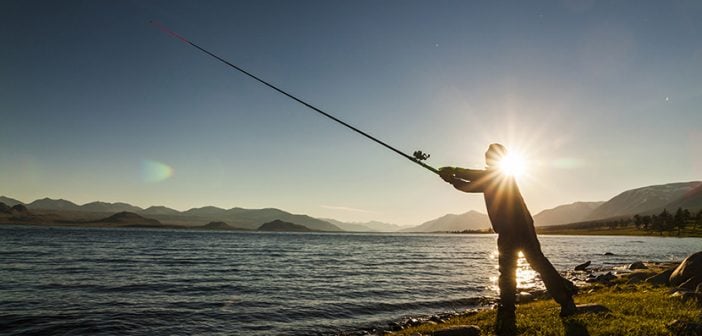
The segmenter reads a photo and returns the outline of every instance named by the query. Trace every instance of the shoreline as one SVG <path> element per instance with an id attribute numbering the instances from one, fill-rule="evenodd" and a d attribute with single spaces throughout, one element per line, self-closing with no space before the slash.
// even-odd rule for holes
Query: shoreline
<path id="1" fill-rule="evenodd" d="M 590 299 L 605 296 L 615 297 L 619 294 L 638 293 L 645 300 L 647 296 L 654 296 L 675 297 L 675 290 L 656 283 L 649 283 L 647 278 L 660 275 L 673 268 L 678 266 L 681 262 L 663 262 L 649 261 L 643 263 L 646 269 L 629 269 L 627 264 L 616 265 L 581 271 L 568 270 L 560 273 L 570 280 L 576 282 L 579 292 L 575 297 L 577 304 L 588 303 L 593 304 Z M 490 329 L 495 317 L 495 307 L 497 298 L 482 297 L 487 300 L 485 305 L 460 311 L 439 312 L 432 314 L 409 315 L 388 322 L 386 327 L 377 326 L 354 331 L 337 333 L 336 336 L 369 336 L 392 335 L 403 336 L 410 335 L 415 336 L 432 335 L 435 330 L 453 325 L 464 325 L 468 322 L 482 324 L 482 330 Z M 527 291 L 518 290 L 518 311 L 531 310 L 544 310 L 532 306 L 544 306 L 549 307 L 549 313 L 552 319 L 558 319 L 558 307 L 546 290 L 538 289 Z M 702 325 L 702 300 L 695 310 L 698 314 L 697 321 L 693 318 L 690 323 Z M 585 314 L 563 319 L 563 325 L 568 329 L 568 321 L 579 318 Z M 583 281 L 575 275 L 584 275 L 593 281 Z M 665 325 L 666 328 L 675 328 L 675 320 Z M 577 333 L 573 335 L 590 335 L 587 333 Z M 691 303 L 682 299 L 682 304 Z M 537 335 L 551 335 L 551 333 L 539 334 Z M 629 335 L 625 333 L 616 335 Z"/>

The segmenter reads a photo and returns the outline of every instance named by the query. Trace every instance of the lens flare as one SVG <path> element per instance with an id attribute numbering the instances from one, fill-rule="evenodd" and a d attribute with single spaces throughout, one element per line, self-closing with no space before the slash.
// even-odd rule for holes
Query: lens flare
<path id="1" fill-rule="evenodd" d="M 163 181 L 171 177 L 174 173 L 174 169 L 170 166 L 166 164 L 157 161 L 149 160 L 143 160 L 141 164 L 141 177 L 144 182 L 150 183 L 154 183 Z"/>
<path id="2" fill-rule="evenodd" d="M 504 174 L 516 177 L 520 177 L 525 173 L 526 169 L 526 162 L 522 156 L 518 153 L 510 152 L 501 160 L 499 165 L 500 169 Z"/>

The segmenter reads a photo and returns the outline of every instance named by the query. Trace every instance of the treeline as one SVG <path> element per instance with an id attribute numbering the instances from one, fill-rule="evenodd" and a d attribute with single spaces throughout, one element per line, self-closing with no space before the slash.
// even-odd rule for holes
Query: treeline
<path id="1" fill-rule="evenodd" d="M 677 230 L 677 235 L 680 235 L 681 231 L 689 226 L 694 229 L 698 230 L 702 228 L 702 210 L 699 211 L 694 215 L 687 209 L 678 208 L 674 214 L 672 214 L 665 209 L 660 214 L 646 215 L 642 216 L 637 214 L 632 217 L 629 221 L 638 229 L 642 229 L 645 231 L 651 231 L 658 232 L 662 235 L 664 231 L 672 232 Z"/>
<path id="2" fill-rule="evenodd" d="M 670 235 L 681 235 L 682 231 L 687 229 L 697 231 L 702 230 L 702 209 L 694 214 L 687 209 L 678 208 L 673 214 L 666 209 L 657 214 L 647 215 L 635 215 L 631 217 L 620 217 L 611 219 L 569 224 L 541 228 L 545 231 L 568 229 L 573 230 L 604 230 L 608 229 L 612 230 L 629 228 L 662 235 L 667 232 Z"/>

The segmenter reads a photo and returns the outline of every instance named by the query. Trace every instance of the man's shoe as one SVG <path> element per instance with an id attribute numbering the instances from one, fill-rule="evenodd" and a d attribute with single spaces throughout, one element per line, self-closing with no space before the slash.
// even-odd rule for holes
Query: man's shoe
<path id="1" fill-rule="evenodd" d="M 576 314 L 577 312 L 577 308 L 573 301 L 572 300 L 567 303 L 562 305 L 561 307 L 560 316 L 563 317 L 571 316 Z"/>

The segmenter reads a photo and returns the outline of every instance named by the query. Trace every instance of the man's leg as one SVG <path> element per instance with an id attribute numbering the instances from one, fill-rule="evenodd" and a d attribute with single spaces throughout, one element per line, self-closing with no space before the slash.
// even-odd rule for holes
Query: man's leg
<path id="1" fill-rule="evenodd" d="M 539 273 L 548 291 L 557 303 L 561 304 L 561 316 L 573 315 L 576 311 L 576 308 L 572 298 L 577 289 L 573 283 L 562 277 L 551 263 L 544 255 L 540 247 L 538 240 L 534 234 L 531 240 L 523 245 L 523 252 L 527 260 L 533 269 Z"/>
<path id="2" fill-rule="evenodd" d="M 517 247 L 512 240 L 502 234 L 498 236 L 498 249 L 499 255 L 498 259 L 499 273 L 498 283 L 500 291 L 500 300 L 497 312 L 496 331 L 497 335 L 516 335 L 516 316 L 515 312 L 516 290 L 516 275 L 518 252 Z"/>

